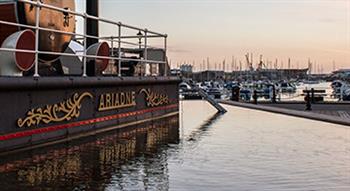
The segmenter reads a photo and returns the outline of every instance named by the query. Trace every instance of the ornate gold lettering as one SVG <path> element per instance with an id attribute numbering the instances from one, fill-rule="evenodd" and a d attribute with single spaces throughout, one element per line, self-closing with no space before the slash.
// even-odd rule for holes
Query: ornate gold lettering
<path id="1" fill-rule="evenodd" d="M 128 104 L 132 103 L 131 100 L 131 94 L 129 91 L 128 94 L 127 92 L 125 96 L 126 98 L 126 103 Z"/>
<path id="2" fill-rule="evenodd" d="M 125 105 L 126 104 L 125 101 L 125 93 L 121 93 L 120 96 L 120 103 L 121 105 Z"/>
<path id="3" fill-rule="evenodd" d="M 111 97 L 109 93 L 107 94 L 106 95 L 106 107 L 111 107 Z"/>
<path id="4" fill-rule="evenodd" d="M 99 108 L 105 108 L 105 106 L 104 95 L 101 95 L 100 97 Z"/>
<path id="5" fill-rule="evenodd" d="M 132 101 L 132 104 L 136 105 L 136 99 L 135 92 L 132 92 L 132 99 L 131 97 Z"/>
<path id="6" fill-rule="evenodd" d="M 144 93 L 146 96 L 147 106 L 152 107 L 154 107 L 167 104 L 169 103 L 169 99 L 167 95 L 155 92 L 153 92 L 149 89 L 142 89 L 141 88 L 140 93 Z"/>
<path id="7" fill-rule="evenodd" d="M 119 98 L 119 94 L 115 94 L 115 103 L 114 101 L 115 104 L 113 105 L 120 105 Z"/>
<path id="8" fill-rule="evenodd" d="M 23 119 L 22 118 L 18 119 L 17 124 L 21 128 L 25 126 L 29 128 L 33 126 L 34 125 L 38 125 L 41 123 L 48 124 L 52 122 L 56 122 L 69 121 L 72 119 L 77 118 L 80 116 L 81 103 L 84 98 L 86 97 L 93 98 L 93 97 L 92 93 L 86 92 L 80 95 L 76 92 L 71 98 L 66 101 L 62 102 L 61 103 L 52 105 L 48 105 L 43 108 L 39 108 L 30 110 L 27 114 L 27 118 Z"/>
<path id="9" fill-rule="evenodd" d="M 98 111 L 105 111 L 117 109 L 121 108 L 132 107 L 136 105 L 136 103 L 135 92 L 120 92 L 116 93 L 111 93 L 101 94 L 99 103 L 100 102 L 99 106 Z"/>

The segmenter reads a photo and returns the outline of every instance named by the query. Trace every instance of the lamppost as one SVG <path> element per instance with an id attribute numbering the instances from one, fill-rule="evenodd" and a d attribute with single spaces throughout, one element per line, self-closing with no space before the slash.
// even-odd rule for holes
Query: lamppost
<path id="1" fill-rule="evenodd" d="M 141 45 L 142 41 L 141 40 L 143 36 L 142 32 L 140 30 L 137 34 L 139 41 L 139 49 L 141 49 Z"/>

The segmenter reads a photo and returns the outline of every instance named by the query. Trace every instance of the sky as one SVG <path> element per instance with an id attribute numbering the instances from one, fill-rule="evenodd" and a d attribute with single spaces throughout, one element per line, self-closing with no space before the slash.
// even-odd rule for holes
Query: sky
<path id="1" fill-rule="evenodd" d="M 273 62 L 278 59 L 278 67 L 287 68 L 288 57 L 291 59 L 291 67 L 307 68 L 308 57 L 314 64 L 314 72 L 327 72 L 341 68 L 350 68 L 350 0 L 100 0 L 100 16 L 168 34 L 168 56 L 173 67 L 185 63 L 194 64 L 197 70 L 203 67 L 203 61 L 209 58 L 211 69 L 221 64 L 225 60 L 227 68 L 229 70 L 234 56 L 237 64 L 241 61 L 243 70 L 246 66 L 245 54 L 249 52 L 254 54 L 254 63 L 256 64 L 262 54 L 265 63 L 271 62 L 268 66 L 273 67 Z M 84 0 L 77 0 L 78 11 L 83 9 Z M 109 32 L 109 27 L 101 27 L 102 32 Z"/>

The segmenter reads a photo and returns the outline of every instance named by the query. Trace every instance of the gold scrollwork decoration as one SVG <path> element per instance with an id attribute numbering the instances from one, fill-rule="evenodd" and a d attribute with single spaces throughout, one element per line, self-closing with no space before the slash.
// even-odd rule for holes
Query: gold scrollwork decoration
<path id="1" fill-rule="evenodd" d="M 140 93 L 144 93 L 146 96 L 147 106 L 150 107 L 156 107 L 162 105 L 168 104 L 169 103 L 169 99 L 167 95 L 166 94 L 156 93 L 158 92 L 153 92 L 149 89 L 142 89 L 141 88 Z"/>
<path id="2" fill-rule="evenodd" d="M 41 123 L 48 124 L 52 122 L 56 122 L 69 121 L 72 119 L 77 118 L 80 116 L 81 103 L 82 101 L 85 97 L 92 98 L 94 98 L 92 94 L 88 92 L 86 92 L 82 94 L 75 93 L 72 97 L 67 100 L 57 104 L 51 105 L 47 105 L 43 108 L 41 108 L 33 109 L 27 112 L 27 117 L 24 119 L 20 118 L 17 122 L 18 127 L 22 128 L 22 127 L 26 126 L 28 128 L 33 126 L 34 125 L 38 125 Z"/>

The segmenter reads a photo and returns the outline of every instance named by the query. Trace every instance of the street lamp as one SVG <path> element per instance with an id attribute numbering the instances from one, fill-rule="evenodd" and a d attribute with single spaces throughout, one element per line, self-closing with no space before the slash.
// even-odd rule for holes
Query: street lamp
<path id="1" fill-rule="evenodd" d="M 143 36 L 142 32 L 140 30 L 137 34 L 139 41 L 139 49 L 141 49 L 141 42 L 142 44 L 141 40 Z"/>

